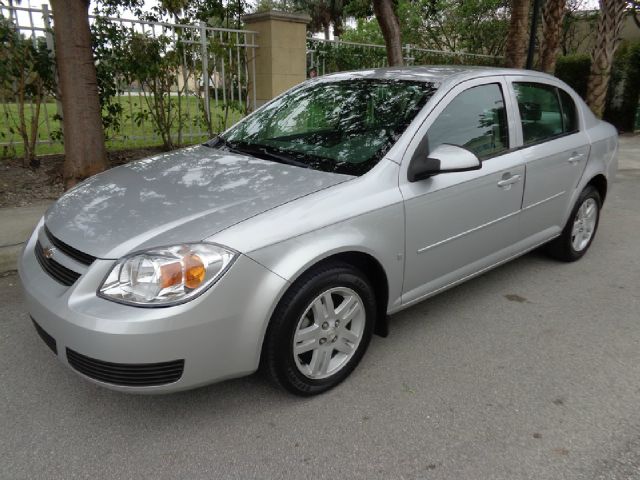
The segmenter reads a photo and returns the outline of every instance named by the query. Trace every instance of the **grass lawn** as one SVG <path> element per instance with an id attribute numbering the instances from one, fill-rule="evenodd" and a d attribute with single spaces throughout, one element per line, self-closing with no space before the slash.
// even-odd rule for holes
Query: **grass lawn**
<path id="1" fill-rule="evenodd" d="M 162 141 L 156 132 L 150 116 L 138 125 L 135 119 L 149 109 L 146 100 L 135 92 L 118 98 L 122 108 L 119 132 L 107 131 L 107 146 L 109 150 L 127 149 L 161 145 Z M 24 149 L 22 142 L 16 128 L 18 117 L 18 105 L 14 103 L 0 104 L 0 159 L 5 158 L 22 157 Z M 191 144 L 201 142 L 209 137 L 203 124 L 200 100 L 194 96 L 182 96 L 181 100 L 182 122 L 182 144 Z M 51 140 L 50 133 L 61 130 L 60 122 L 57 118 L 57 110 L 56 103 L 52 101 L 41 105 L 38 139 L 43 143 L 39 143 L 36 148 L 37 155 L 63 153 L 64 149 L 61 140 Z M 210 108 L 214 131 L 224 131 L 225 108 L 221 100 L 217 103 L 211 97 Z M 228 108 L 227 127 L 238 121 L 243 115 L 236 109 Z M 179 123 L 176 118 L 172 127 L 172 138 L 174 143 L 178 143 L 178 127 Z M 27 122 L 31 120 L 32 110 L 27 104 Z M 177 105 L 178 97 L 172 97 L 172 101 Z"/>

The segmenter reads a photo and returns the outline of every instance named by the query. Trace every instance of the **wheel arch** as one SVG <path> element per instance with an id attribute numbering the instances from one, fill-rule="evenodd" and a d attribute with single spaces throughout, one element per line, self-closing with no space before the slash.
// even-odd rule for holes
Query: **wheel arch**
<path id="1" fill-rule="evenodd" d="M 387 275 L 381 263 L 371 254 L 355 250 L 349 250 L 347 251 L 335 253 L 318 261 L 305 270 L 305 272 L 327 263 L 338 261 L 352 266 L 363 273 L 367 278 L 373 287 L 376 300 L 377 312 L 375 328 L 374 333 L 384 337 L 388 335 L 387 311 L 389 296 L 389 284 Z"/>
<path id="2" fill-rule="evenodd" d="M 599 193 L 603 204 L 607 195 L 609 187 L 609 182 L 602 170 L 596 169 L 589 169 L 589 164 L 586 168 L 590 171 L 585 172 L 579 183 L 573 192 L 563 219 L 563 226 L 568 220 L 571 212 L 582 191 L 589 186 L 593 186 Z"/>
<path id="3" fill-rule="evenodd" d="M 589 180 L 586 185 L 589 186 L 589 185 L 594 186 L 598 192 L 601 198 L 603 205 L 607 194 L 608 184 L 606 177 L 601 173 L 596 175 Z"/>
<path id="4" fill-rule="evenodd" d="M 275 311 L 288 289 L 304 274 L 327 263 L 338 261 L 352 266 L 363 273 L 372 285 L 376 299 L 377 313 L 374 333 L 380 336 L 386 337 L 388 333 L 387 312 L 389 304 L 390 286 L 388 273 L 380 260 L 375 257 L 372 253 L 359 248 L 351 247 L 346 247 L 336 250 L 326 251 L 314 258 L 308 258 L 306 262 L 299 264 L 295 272 L 287 276 L 288 283 L 278 297 L 271 314 Z M 265 334 L 271 321 L 269 317 L 265 330 Z"/>

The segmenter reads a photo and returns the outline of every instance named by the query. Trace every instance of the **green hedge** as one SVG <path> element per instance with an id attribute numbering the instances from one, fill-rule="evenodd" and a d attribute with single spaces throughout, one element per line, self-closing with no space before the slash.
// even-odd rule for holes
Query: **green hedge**
<path id="1" fill-rule="evenodd" d="M 557 59 L 555 75 L 573 88 L 582 98 L 586 97 L 587 86 L 591 63 L 590 56 L 586 54 L 578 54 L 560 57 Z"/>
<path id="2" fill-rule="evenodd" d="M 640 42 L 636 42 L 632 44 L 624 44 L 617 51 L 612 68 L 606 105 L 604 115 L 604 119 L 616 126 L 620 131 L 632 131 L 638 127 L 637 120 L 640 110 L 639 106 L 640 98 Z M 587 53 L 558 57 L 555 75 L 568 84 L 580 95 L 585 99 L 590 68 L 590 57 Z"/>

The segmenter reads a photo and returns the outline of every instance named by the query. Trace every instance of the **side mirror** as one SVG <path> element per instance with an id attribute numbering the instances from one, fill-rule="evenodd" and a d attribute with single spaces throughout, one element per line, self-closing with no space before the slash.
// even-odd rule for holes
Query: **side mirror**
<path id="1" fill-rule="evenodd" d="M 447 144 L 441 144 L 429 154 L 429 157 L 416 157 L 412 159 L 408 169 L 408 178 L 409 182 L 414 182 L 422 180 L 441 173 L 461 172 L 481 169 L 481 163 L 477 156 L 468 150 L 458 146 Z"/>

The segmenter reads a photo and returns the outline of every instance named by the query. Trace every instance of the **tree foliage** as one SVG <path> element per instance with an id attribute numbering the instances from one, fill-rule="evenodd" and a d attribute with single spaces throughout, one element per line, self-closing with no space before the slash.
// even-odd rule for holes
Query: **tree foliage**
<path id="1" fill-rule="evenodd" d="M 118 17 L 125 9 L 133 12 L 134 17 L 142 20 L 154 22 L 169 21 L 180 23 L 191 23 L 203 21 L 208 25 L 213 27 L 236 28 L 241 28 L 241 16 L 251 11 L 252 7 L 248 0 L 156 0 L 152 3 L 141 0 L 97 0 L 94 5 L 93 14 L 109 17 Z"/>
<path id="2" fill-rule="evenodd" d="M 603 118 L 614 125 L 621 131 L 633 132 L 637 113 L 639 109 L 640 93 L 640 52 L 640 40 L 633 43 L 624 43 L 617 51 L 614 59 L 606 107 Z"/>
<path id="3" fill-rule="evenodd" d="M 572 55 L 577 53 L 593 34 L 597 27 L 598 15 L 597 11 L 583 9 L 583 0 L 569 0 L 566 5 L 561 32 L 560 45 L 560 53 L 563 55 Z"/>
<path id="4" fill-rule="evenodd" d="M 192 6 L 183 2 L 174 2 L 167 7 L 160 5 L 152 10 L 142 14 L 147 21 L 160 21 L 168 15 L 173 16 L 176 27 L 166 25 L 158 27 L 154 36 L 148 31 L 144 34 L 128 24 L 113 20 L 106 15 L 113 15 L 112 4 L 106 11 L 103 7 L 92 27 L 104 128 L 109 137 L 127 135 L 120 126 L 125 122 L 134 122 L 137 126 L 150 121 L 156 134 L 161 138 L 164 148 L 170 149 L 183 143 L 183 132 L 190 122 L 208 131 L 210 135 L 227 128 L 231 112 L 246 113 L 248 104 L 242 104 L 236 99 L 223 98 L 222 92 L 239 91 L 246 101 L 246 71 L 242 68 L 245 52 L 241 56 L 229 55 L 229 51 L 235 49 L 236 36 L 232 33 L 221 36 L 211 35 L 206 38 L 206 49 L 209 60 L 206 73 L 202 56 L 202 29 L 184 16 L 195 15 L 195 10 L 191 11 Z M 132 91 L 137 90 L 143 101 L 143 109 L 132 113 L 122 109 L 119 97 Z M 205 76 L 209 78 L 211 98 L 220 90 L 219 101 L 223 109 L 212 115 L 206 104 L 206 98 L 201 81 Z M 194 95 L 198 98 L 199 112 L 186 114 L 187 95 Z M 210 19 L 209 23 L 220 23 L 224 21 L 223 16 L 216 19 Z M 223 76 L 217 69 L 234 74 Z"/>
<path id="5" fill-rule="evenodd" d="M 503 53 L 508 25 L 508 10 L 509 2 L 505 0 L 398 0 L 396 8 L 401 30 L 401 43 L 427 49 L 464 52 L 489 55 L 499 55 Z M 361 5 L 358 10 L 351 3 L 346 11 L 353 11 L 364 16 L 356 20 L 356 27 L 347 29 L 341 39 L 381 44 L 382 36 L 378 23 Z"/>
<path id="6" fill-rule="evenodd" d="M 419 9 L 415 11 L 408 10 L 409 16 L 414 25 L 418 27 L 419 37 L 415 43 L 439 50 L 458 51 L 490 55 L 501 55 L 504 49 L 506 35 L 508 26 L 507 17 L 509 2 L 504 0 L 459 0 L 450 2 L 443 0 L 435 0 L 422 5 L 416 5 Z M 426 20 L 422 26 L 418 20 L 423 13 Z"/>

